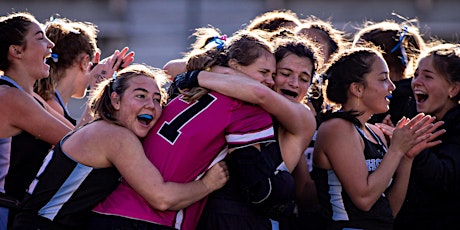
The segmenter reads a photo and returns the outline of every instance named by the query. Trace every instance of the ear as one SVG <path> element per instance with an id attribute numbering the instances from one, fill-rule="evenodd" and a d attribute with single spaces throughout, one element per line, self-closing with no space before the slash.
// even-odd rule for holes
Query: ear
<path id="1" fill-rule="evenodd" d="M 357 97 L 361 97 L 364 90 L 363 84 L 358 82 L 354 82 L 350 84 L 349 89 L 349 90 L 352 94 L 353 95 Z"/>
<path id="2" fill-rule="evenodd" d="M 449 88 L 449 93 L 448 91 L 449 98 L 451 98 L 455 97 L 459 94 L 460 90 L 460 82 L 454 82 Z"/>
<path id="3" fill-rule="evenodd" d="M 115 92 L 112 92 L 110 96 L 111 98 L 111 103 L 115 110 L 120 110 L 120 99 L 119 95 Z"/>
<path id="4" fill-rule="evenodd" d="M 229 60 L 228 63 L 229 67 L 234 69 L 238 70 L 239 65 L 237 60 L 233 58 Z"/>
<path id="5" fill-rule="evenodd" d="M 90 64 L 90 58 L 88 54 L 84 54 L 81 59 L 80 64 L 80 68 L 84 71 L 85 71 L 89 68 Z"/>
<path id="6" fill-rule="evenodd" d="M 9 55 L 10 55 L 15 58 L 21 58 L 22 56 L 22 47 L 17 45 L 10 45 L 9 48 Z"/>

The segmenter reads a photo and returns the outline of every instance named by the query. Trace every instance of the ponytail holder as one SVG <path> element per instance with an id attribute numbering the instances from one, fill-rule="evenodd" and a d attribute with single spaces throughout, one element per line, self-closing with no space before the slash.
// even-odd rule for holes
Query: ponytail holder
<path id="1" fill-rule="evenodd" d="M 110 93 L 115 92 L 116 87 L 115 82 L 117 77 L 117 73 L 115 70 L 109 83 L 109 85 Z"/>
<path id="2" fill-rule="evenodd" d="M 408 62 L 408 59 L 406 51 L 404 45 L 402 44 L 408 32 L 408 28 L 407 25 L 404 25 L 401 29 L 399 36 L 399 40 L 397 44 L 392 49 L 390 52 L 392 53 L 396 51 L 399 48 L 401 52 L 401 61 L 404 66 L 406 66 Z"/>
<path id="3" fill-rule="evenodd" d="M 213 47 L 215 47 L 217 50 L 222 51 L 224 47 L 225 43 L 227 39 L 227 36 L 225 35 L 221 35 L 223 36 L 215 36 L 205 47 L 205 49 L 209 49 Z"/>

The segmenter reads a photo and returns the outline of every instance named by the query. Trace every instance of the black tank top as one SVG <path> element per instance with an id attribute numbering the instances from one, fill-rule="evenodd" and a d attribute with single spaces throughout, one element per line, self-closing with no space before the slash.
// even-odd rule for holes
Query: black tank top
<path id="1" fill-rule="evenodd" d="M 23 131 L 21 133 L 13 137 L 11 143 L 11 149 L 10 166 L 5 181 L 5 193 L 14 197 L 20 200 L 23 198 L 29 185 L 37 173 L 45 157 L 51 148 L 52 145 L 35 137 L 27 132 Z M 15 85 L 8 81 L 0 78 L 0 85 L 6 85 L 17 88 Z M 23 119 L 27 119 L 27 114 L 25 114 Z M 39 101 L 36 101 L 42 105 Z"/>
<path id="2" fill-rule="evenodd" d="M 387 198 L 383 193 L 374 204 L 369 211 L 363 211 L 355 206 L 348 194 L 335 174 L 333 170 L 327 170 L 315 167 L 314 179 L 316 184 L 319 200 L 323 209 L 323 214 L 328 221 L 328 229 L 358 228 L 361 229 L 392 229 L 393 223 L 392 211 Z M 362 138 L 365 146 L 363 153 L 366 161 L 367 169 L 370 174 L 377 169 L 387 150 L 380 138 L 366 125 L 365 127 L 371 134 L 378 143 L 374 143 L 367 139 L 362 129 L 355 125 L 355 127 Z"/>
<path id="3" fill-rule="evenodd" d="M 44 161 L 42 168 L 30 187 L 31 189 L 24 200 L 22 209 L 16 217 L 14 225 L 18 229 L 32 229 L 27 224 L 32 224 L 35 228 L 48 229 L 84 229 L 89 220 L 91 210 L 114 190 L 120 182 L 121 178 L 119 171 L 115 167 L 99 168 L 94 168 L 90 166 L 84 165 L 76 161 L 62 150 L 61 146 L 74 131 L 62 139 L 48 155 Z"/>

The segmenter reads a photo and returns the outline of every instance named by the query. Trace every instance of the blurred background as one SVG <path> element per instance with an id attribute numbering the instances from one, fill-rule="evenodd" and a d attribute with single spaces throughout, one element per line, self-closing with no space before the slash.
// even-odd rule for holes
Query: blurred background
<path id="1" fill-rule="evenodd" d="M 225 34 L 230 35 L 237 30 L 243 27 L 256 16 L 268 11 L 279 9 L 289 9 L 302 18 L 313 15 L 321 19 L 330 21 L 336 29 L 342 30 L 351 36 L 358 27 L 366 20 L 379 22 L 390 18 L 401 23 L 402 19 L 392 14 L 395 13 L 409 19 L 418 19 L 420 30 L 424 35 L 425 39 L 436 38 L 459 43 L 460 23 L 460 0 L 95 0 L 0 0 L 0 10 L 3 16 L 12 12 L 27 11 L 33 14 L 39 21 L 43 22 L 56 14 L 73 20 L 84 21 L 89 21 L 97 25 L 100 31 L 98 37 L 98 45 L 102 52 L 102 57 L 109 55 L 116 49 L 121 49 L 125 46 L 136 52 L 135 62 L 148 64 L 152 66 L 161 68 L 169 60 L 181 57 L 183 52 L 187 51 L 192 41 L 190 37 L 195 28 L 211 25 L 218 28 Z M 82 113 L 82 105 L 87 99 L 73 100 L 69 104 L 70 112 L 76 119 Z"/>

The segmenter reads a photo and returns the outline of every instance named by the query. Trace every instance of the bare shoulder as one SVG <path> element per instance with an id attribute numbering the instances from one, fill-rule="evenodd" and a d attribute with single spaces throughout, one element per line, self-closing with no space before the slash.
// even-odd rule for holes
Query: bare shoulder
<path id="1" fill-rule="evenodd" d="M 37 109 L 41 109 L 39 104 L 35 100 L 32 96 L 16 88 L 7 86 L 0 86 L 0 103 L 2 106 L 2 113 L 7 116 L 11 118 L 22 118 L 25 114 L 34 115 L 33 111 L 36 111 Z"/>
<path id="2" fill-rule="evenodd" d="M 64 148 L 70 152 L 74 152 L 78 155 L 73 157 L 82 162 L 88 165 L 100 167 L 106 167 L 112 163 L 114 159 L 121 155 L 130 153 L 132 149 L 142 148 L 140 141 L 135 134 L 125 127 L 100 120 L 90 123 L 76 131 L 65 143 Z"/>
<path id="3" fill-rule="evenodd" d="M 318 142 L 318 147 L 328 155 L 330 156 L 338 154 L 345 152 L 354 152 L 358 149 L 363 147 L 363 143 L 358 133 L 351 122 L 338 118 L 333 118 L 322 123 L 318 130 L 316 142 Z"/>
<path id="4" fill-rule="evenodd" d="M 98 142 L 106 142 L 112 145 L 123 145 L 135 141 L 140 141 L 137 137 L 132 131 L 125 127 L 111 123 L 101 120 L 99 120 L 87 125 L 88 126 L 84 128 L 84 132 L 88 139 L 95 139 L 100 141 Z"/>
<path id="5" fill-rule="evenodd" d="M 329 120 L 322 122 L 318 130 L 318 136 L 321 132 L 322 133 L 326 136 L 339 136 L 348 135 L 353 132 L 355 130 L 352 123 L 343 119 L 338 118 L 334 118 Z"/>
<path id="6" fill-rule="evenodd" d="M 0 85 L 0 102 L 2 102 L 2 105 L 13 105 L 20 104 L 22 103 L 17 103 L 19 99 L 19 101 L 23 102 L 21 101 L 33 100 L 33 97 L 18 89 L 13 87 L 7 86 L 2 85 L 1 87 Z"/>

